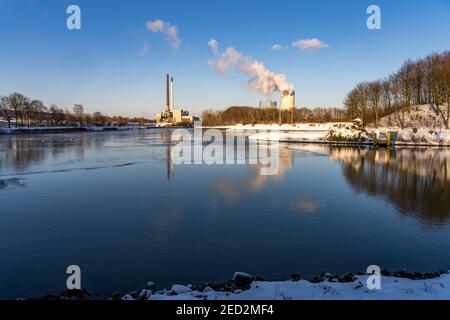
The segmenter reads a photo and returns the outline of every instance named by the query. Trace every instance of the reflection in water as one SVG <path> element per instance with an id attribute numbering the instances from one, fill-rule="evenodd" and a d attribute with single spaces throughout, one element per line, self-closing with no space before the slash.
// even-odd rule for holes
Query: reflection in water
<path id="1" fill-rule="evenodd" d="M 121 167 L 146 162 L 153 159 L 159 160 L 168 156 L 171 147 L 170 134 L 167 130 L 150 130 L 146 131 L 91 133 L 80 133 L 17 135 L 0 135 L 0 176 L 37 174 L 51 172 L 68 172 L 82 170 L 91 170 L 110 167 Z M 150 146 L 162 146 L 167 146 L 168 150 L 165 154 L 150 153 L 137 161 L 135 157 L 130 157 L 128 161 L 124 162 L 124 158 L 118 153 L 130 154 L 139 148 Z M 118 151 L 113 158 L 104 152 L 106 148 Z M 173 165 L 167 168 L 169 177 L 173 175 Z"/>
<path id="2" fill-rule="evenodd" d="M 403 214 L 417 216 L 424 220 L 441 224 L 448 221 L 450 213 L 450 150 L 438 148 L 413 148 L 375 149 L 364 147 L 335 147 L 315 145 L 293 145 L 288 148 L 281 148 L 279 154 L 279 170 L 275 176 L 261 176 L 259 165 L 247 165 L 246 175 L 237 177 L 222 175 L 213 182 L 212 189 L 232 205 L 251 193 L 264 191 L 271 182 L 282 182 L 289 171 L 293 172 L 294 158 L 306 153 L 314 157 L 327 155 L 342 164 L 342 173 L 348 183 L 357 191 L 381 197 L 396 206 Z M 25 186 L 23 181 L 11 179 L 13 175 L 24 175 L 30 173 L 45 173 L 48 167 L 53 172 L 68 172 L 78 170 L 90 170 L 105 167 L 115 167 L 141 163 L 137 160 L 146 161 L 155 156 L 159 159 L 165 159 L 166 165 L 165 174 L 170 181 L 174 175 L 174 165 L 172 155 L 172 150 L 175 143 L 172 139 L 172 130 L 156 130 L 147 132 L 94 134 L 87 133 L 54 135 L 16 135 L 0 137 L 0 173 L 5 179 L 0 180 L 0 189 Z M 142 158 L 123 163 L 123 156 L 117 156 L 121 163 L 114 162 L 104 151 L 107 147 L 128 154 L 132 152 L 130 148 L 151 146 L 162 147 L 160 153 L 145 153 Z M 320 206 L 315 198 L 302 198 L 292 199 L 291 209 L 313 214 Z M 271 196 L 272 208 L 278 208 L 277 200 Z M 35 167 L 30 172 L 26 172 L 31 167 Z M 45 167 L 38 166 L 45 163 Z M 81 167 L 76 163 L 85 165 Z"/>
<path id="3" fill-rule="evenodd" d="M 314 214 L 316 211 L 320 206 L 320 205 L 317 200 L 310 198 L 306 199 L 300 200 L 293 204 L 293 209 L 294 209 L 302 213 L 305 212 L 308 214 Z"/>
<path id="4" fill-rule="evenodd" d="M 381 149 L 336 147 L 332 147 L 329 152 L 332 158 L 342 163 L 343 174 L 347 181 L 355 190 L 382 197 L 395 205 L 402 213 L 414 215 L 429 222 L 445 223 L 450 215 L 450 166 L 450 150 L 437 148 L 409 148 Z"/>
<path id="5" fill-rule="evenodd" d="M 217 180 L 215 188 L 229 203 L 234 203 L 244 196 L 252 192 L 260 191 L 268 184 L 273 181 L 279 181 L 283 180 L 287 172 L 292 169 L 294 162 L 294 151 L 286 148 L 281 148 L 279 152 L 279 165 L 277 173 L 274 175 L 261 175 L 260 165 L 250 165 L 246 176 L 233 180 L 226 176 L 222 176 Z"/>
<path id="6" fill-rule="evenodd" d="M 174 163 L 172 157 L 173 142 L 172 139 L 172 130 L 164 130 L 161 134 L 161 140 L 166 146 L 166 168 L 167 180 L 170 181 L 172 177 L 173 179 L 174 173 Z"/>
<path id="7" fill-rule="evenodd" d="M 18 135 L 4 136 L 0 137 L 0 174 L 7 172 L 22 173 L 30 167 L 34 165 L 38 165 L 44 162 L 50 158 L 57 159 L 65 154 L 69 148 L 74 158 L 83 159 L 86 148 L 91 147 L 97 150 L 102 146 L 106 138 L 100 135 L 93 139 L 91 135 L 87 134 L 47 135 Z"/>

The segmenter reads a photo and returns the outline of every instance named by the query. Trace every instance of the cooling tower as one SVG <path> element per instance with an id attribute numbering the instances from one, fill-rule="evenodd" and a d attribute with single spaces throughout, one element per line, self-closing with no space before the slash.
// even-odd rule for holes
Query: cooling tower
<path id="1" fill-rule="evenodd" d="M 283 91 L 281 94 L 281 106 L 280 104 L 281 110 L 286 111 L 286 110 L 291 111 L 295 108 L 295 91 L 290 92 L 288 91 Z"/>

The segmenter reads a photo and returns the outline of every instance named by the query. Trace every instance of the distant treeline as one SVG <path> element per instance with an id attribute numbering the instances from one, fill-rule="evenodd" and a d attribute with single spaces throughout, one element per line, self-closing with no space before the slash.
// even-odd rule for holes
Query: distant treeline
<path id="1" fill-rule="evenodd" d="M 208 126 L 243 124 L 256 124 L 279 123 L 280 119 L 280 110 L 273 108 L 259 108 L 244 106 L 233 106 L 223 111 L 209 110 L 202 112 L 202 117 L 203 125 Z M 295 123 L 306 122 L 320 122 L 341 121 L 350 120 L 345 109 L 339 108 L 316 108 L 312 109 L 304 108 L 294 109 L 293 113 L 289 111 L 285 111 L 281 113 L 281 123 L 291 123 L 293 120 Z"/>
<path id="2" fill-rule="evenodd" d="M 397 112 L 401 115 L 405 113 L 410 108 L 415 105 L 429 104 L 433 105 L 437 116 L 441 117 L 447 128 L 450 128 L 450 52 L 447 51 L 441 54 L 436 53 L 415 61 L 407 60 L 397 72 L 383 79 L 371 82 L 363 82 L 359 83 L 348 93 L 344 103 L 351 118 L 361 118 L 365 124 L 370 122 L 374 123 L 378 126 L 381 117 Z"/>
<path id="3" fill-rule="evenodd" d="M 115 125 L 119 126 L 126 125 L 130 123 L 134 123 L 142 125 L 150 121 L 143 118 L 132 118 L 117 116 L 108 116 L 104 115 L 99 112 L 95 112 L 91 114 L 84 112 L 83 106 L 78 104 L 73 107 L 72 111 L 67 109 L 63 110 L 53 103 L 50 107 L 46 107 L 42 101 L 31 99 L 19 93 L 13 93 L 7 96 L 0 96 L 0 117 L 7 121 L 9 128 L 13 122 L 16 127 L 21 126 L 25 126 L 29 127 L 36 126 L 93 126 L 95 125 L 100 126 Z"/>

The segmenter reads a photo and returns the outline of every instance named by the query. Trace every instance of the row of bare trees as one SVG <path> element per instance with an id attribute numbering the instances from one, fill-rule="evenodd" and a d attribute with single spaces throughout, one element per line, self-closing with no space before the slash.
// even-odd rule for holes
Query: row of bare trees
<path id="1" fill-rule="evenodd" d="M 295 109 L 292 113 L 288 111 L 282 112 L 280 120 L 280 111 L 275 108 L 259 108 L 244 106 L 233 106 L 223 111 L 211 110 L 207 110 L 202 113 L 202 119 L 203 125 L 208 126 L 243 124 L 258 124 L 277 123 L 281 120 L 282 123 L 289 123 L 293 121 L 296 123 L 305 122 L 324 122 L 349 120 L 349 119 L 345 110 L 340 108 L 313 108 L 315 109 L 301 108 Z"/>
<path id="2" fill-rule="evenodd" d="M 47 108 L 41 100 L 33 100 L 19 93 L 15 92 L 7 96 L 0 96 L 0 117 L 7 121 L 9 129 L 14 122 L 15 127 L 24 126 L 28 127 L 37 126 L 90 126 L 125 125 L 131 123 L 136 123 L 144 126 L 149 121 L 143 118 L 130 118 L 118 116 L 109 117 L 98 112 L 94 112 L 93 114 L 85 113 L 83 106 L 78 104 L 74 106 L 72 111 L 60 108 L 54 104 Z"/>
<path id="3" fill-rule="evenodd" d="M 396 73 L 389 76 L 384 79 L 371 82 L 363 82 L 359 83 L 348 93 L 344 103 L 351 118 L 360 118 L 365 124 L 372 122 L 378 126 L 381 117 L 389 115 L 395 112 L 403 115 L 410 108 L 415 105 L 431 104 L 437 115 L 441 117 L 447 129 L 450 127 L 450 51 L 439 54 L 435 53 L 417 61 L 407 60 Z M 401 120 L 402 127 L 404 125 Z"/>

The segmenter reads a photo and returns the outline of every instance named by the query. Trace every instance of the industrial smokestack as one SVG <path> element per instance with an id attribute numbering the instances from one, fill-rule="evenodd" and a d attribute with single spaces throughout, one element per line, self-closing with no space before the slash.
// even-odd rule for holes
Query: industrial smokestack
<path id="1" fill-rule="evenodd" d="M 174 104 L 174 86 L 173 77 L 171 77 L 171 85 L 170 89 L 171 95 L 171 109 L 173 113 L 175 107 Z"/>
<path id="2" fill-rule="evenodd" d="M 166 77 L 166 110 L 169 111 L 170 105 L 169 94 L 170 96 L 169 89 L 170 91 L 169 86 L 169 74 L 167 74 Z"/>

